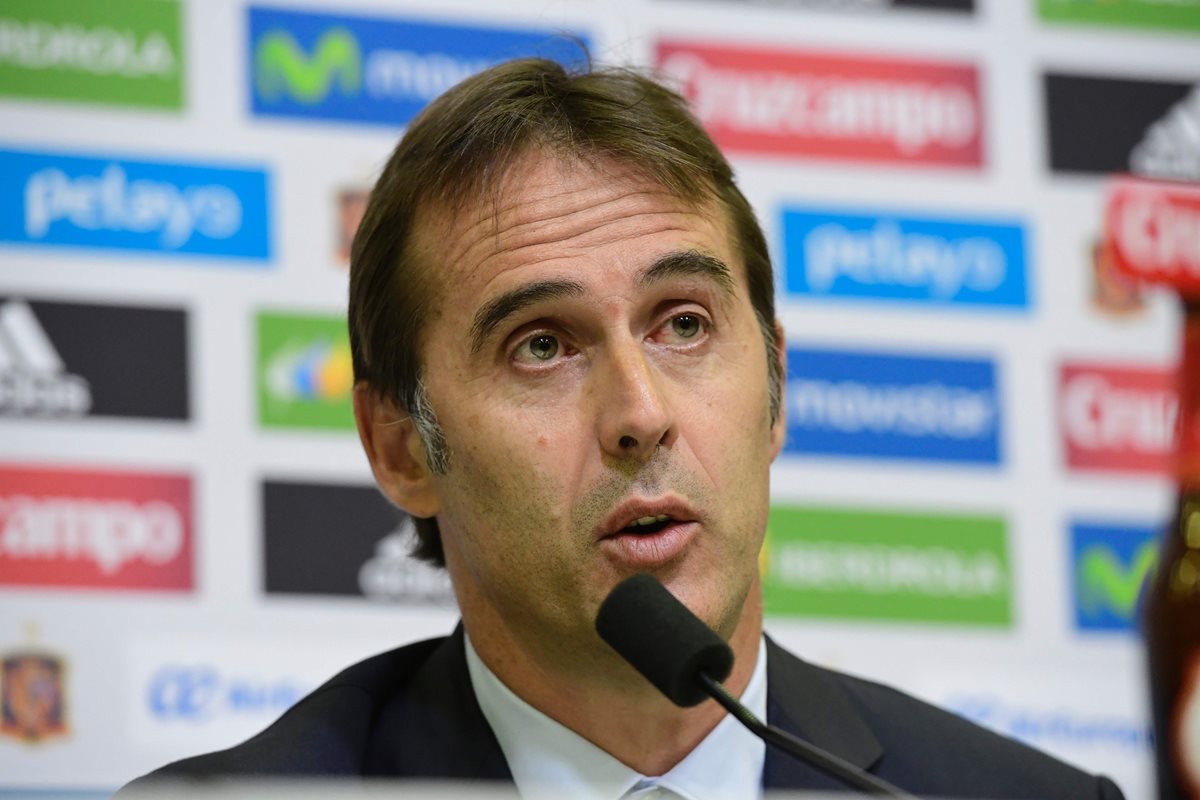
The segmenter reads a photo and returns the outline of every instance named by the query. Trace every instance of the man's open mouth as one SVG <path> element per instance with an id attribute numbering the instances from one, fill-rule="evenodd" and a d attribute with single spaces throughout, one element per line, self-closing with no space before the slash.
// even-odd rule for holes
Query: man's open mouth
<path id="1" fill-rule="evenodd" d="M 664 514 L 653 516 L 647 516 L 636 519 L 631 523 L 620 530 L 620 534 L 648 535 L 660 532 L 669 525 L 675 521 L 670 515 Z"/>

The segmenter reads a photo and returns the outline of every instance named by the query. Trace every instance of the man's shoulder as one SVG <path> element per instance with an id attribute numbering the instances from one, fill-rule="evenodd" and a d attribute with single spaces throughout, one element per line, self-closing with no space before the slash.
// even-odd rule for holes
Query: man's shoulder
<path id="1" fill-rule="evenodd" d="M 1121 798 L 1119 790 L 1107 779 L 1094 776 L 1036 749 L 985 728 L 958 715 L 885 684 L 810 664 L 776 646 L 771 664 L 783 676 L 774 690 L 789 694 L 799 681 L 822 684 L 815 691 L 838 694 L 841 704 L 829 712 L 857 717 L 853 722 L 842 721 L 843 730 L 854 730 L 842 740 L 866 755 L 861 760 L 869 763 L 870 771 L 918 795 L 976 797 Z M 784 715 L 800 712 L 794 698 L 776 697 L 772 699 L 785 707 Z"/>
<path id="2" fill-rule="evenodd" d="M 132 782 L 122 791 L 139 789 L 156 782 L 214 777 L 334 775 L 359 775 L 379 709 L 409 681 L 451 637 L 442 637 L 409 644 L 365 659 L 346 668 L 303 698 L 260 733 L 231 748 L 188 758 L 168 764 Z"/>

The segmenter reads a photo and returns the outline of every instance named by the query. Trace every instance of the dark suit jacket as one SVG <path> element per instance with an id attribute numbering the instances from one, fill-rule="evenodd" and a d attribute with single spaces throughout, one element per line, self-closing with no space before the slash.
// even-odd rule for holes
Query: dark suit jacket
<path id="1" fill-rule="evenodd" d="M 425 779 L 512 781 L 511 775 L 498 743 L 478 705 L 468 676 L 461 625 L 451 636 L 405 646 L 352 665 L 299 702 L 263 732 L 233 748 L 176 762 L 131 783 L 126 789 L 149 788 L 155 780 L 212 777 L 386 776 Z M 768 721 L 919 796 L 940 797 L 1042 800 L 1118 800 L 1122 795 L 1112 781 L 1092 776 L 888 687 L 809 665 L 768 640 Z M 842 784 L 768 747 L 762 780 L 766 789 L 846 790 Z"/>

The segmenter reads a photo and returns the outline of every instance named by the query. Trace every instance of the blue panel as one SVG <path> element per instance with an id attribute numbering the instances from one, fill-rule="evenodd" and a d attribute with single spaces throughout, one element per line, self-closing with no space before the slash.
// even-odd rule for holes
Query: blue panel
<path id="1" fill-rule="evenodd" d="M 33 244 L 234 257 L 261 260 L 269 259 L 268 178 L 264 171 L 179 163 L 136 161 L 117 156 L 86 156 L 0 150 L 0 241 Z"/>
<path id="2" fill-rule="evenodd" d="M 1142 590 L 1157 560 L 1159 540 L 1163 534 L 1162 526 L 1140 525 L 1122 525 L 1076 522 L 1070 527 L 1073 600 L 1076 626 L 1081 630 L 1104 631 L 1130 631 L 1136 629 L 1141 605 Z"/>
<path id="3" fill-rule="evenodd" d="M 880 213 L 840 213 L 812 209 L 786 208 L 782 218 L 785 245 L 786 289 L 789 296 L 807 297 L 856 298 L 924 304 L 994 306 L 1023 309 L 1029 306 L 1025 232 L 1022 225 L 962 219 L 911 217 Z"/>
<path id="4" fill-rule="evenodd" d="M 247 58 L 250 104 L 253 114 L 404 126 L 431 100 L 463 79 L 497 63 L 517 57 L 540 56 L 568 64 L 583 61 L 586 39 L 549 30 L 495 28 L 438 24 L 406 18 L 347 16 L 253 7 L 249 9 L 249 33 Z"/>
<path id="5" fill-rule="evenodd" d="M 967 462 L 992 465 L 1000 464 L 1001 408 L 996 383 L 996 371 L 993 361 L 807 348 L 789 348 L 788 355 L 787 415 L 788 439 L 784 452 L 872 458 L 905 459 L 941 462 Z"/>

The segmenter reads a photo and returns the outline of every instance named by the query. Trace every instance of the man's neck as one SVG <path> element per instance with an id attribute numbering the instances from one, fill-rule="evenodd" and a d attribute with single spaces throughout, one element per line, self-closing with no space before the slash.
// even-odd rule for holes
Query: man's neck
<path id="1" fill-rule="evenodd" d="M 584 672 L 569 666 L 549 663 L 542 653 L 531 653 L 513 636 L 504 621 L 483 610 L 463 619 L 478 656 L 511 691 L 527 703 L 644 775 L 663 775 L 690 753 L 718 724 L 726 712 L 714 702 L 706 701 L 687 710 L 674 705 L 611 651 L 598 650 L 596 668 Z M 753 673 L 761 639 L 762 612 L 761 589 L 755 580 L 729 643 L 735 654 L 734 670 L 724 683 L 734 696 L 741 696 Z"/>

